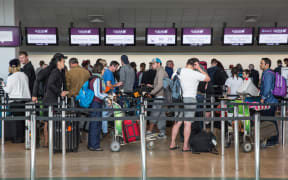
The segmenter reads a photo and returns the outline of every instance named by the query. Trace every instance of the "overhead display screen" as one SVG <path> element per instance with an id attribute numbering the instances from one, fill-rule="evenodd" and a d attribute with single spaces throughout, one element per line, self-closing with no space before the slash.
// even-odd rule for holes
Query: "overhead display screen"
<path id="1" fill-rule="evenodd" d="M 27 45 L 37 45 L 42 46 L 53 45 L 57 45 L 58 43 L 58 37 L 57 28 L 53 28 L 47 27 L 49 28 L 43 27 L 27 27 L 26 30 L 26 37 Z"/>
<path id="2" fill-rule="evenodd" d="M 21 45 L 21 40 L 20 31 L 19 27 L 5 26 L 0 26 L 0 47 L 17 47 Z"/>
<path id="3" fill-rule="evenodd" d="M 136 32 L 135 28 L 105 28 L 105 35 L 104 39 L 105 45 L 120 46 L 130 46 L 135 45 L 136 37 Z"/>
<path id="4" fill-rule="evenodd" d="M 146 45 L 163 46 L 173 46 L 177 44 L 177 29 L 175 28 L 147 28 L 146 31 Z"/>
<path id="5" fill-rule="evenodd" d="M 264 27 L 259 29 L 259 39 L 258 43 L 261 45 L 287 45 L 288 43 L 288 28 L 284 27 Z"/>
<path id="6" fill-rule="evenodd" d="M 181 44 L 184 45 L 196 46 L 211 45 L 212 43 L 212 29 L 210 28 L 182 28 Z"/>
<path id="7" fill-rule="evenodd" d="M 238 46 L 247 45 L 253 45 L 253 28 L 225 28 L 224 31 L 224 39 L 223 44 L 226 45 L 234 45 Z"/>
<path id="8" fill-rule="evenodd" d="M 93 46 L 100 45 L 100 29 L 98 28 L 70 28 L 70 45 L 83 46 Z"/>

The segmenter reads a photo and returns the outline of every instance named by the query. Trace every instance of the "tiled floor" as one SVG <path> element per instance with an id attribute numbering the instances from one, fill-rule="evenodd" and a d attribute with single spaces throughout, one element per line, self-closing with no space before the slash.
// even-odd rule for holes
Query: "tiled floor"
<path id="1" fill-rule="evenodd" d="M 130 180 L 138 179 L 141 175 L 141 168 L 140 143 L 126 145 L 121 148 L 121 152 L 113 153 L 109 151 L 110 139 L 108 136 L 103 146 L 105 150 L 104 152 L 91 152 L 86 149 L 86 143 L 81 144 L 80 148 L 78 153 L 67 153 L 64 158 L 61 154 L 54 154 L 53 171 L 49 173 L 48 158 L 48 149 L 41 148 L 37 150 L 36 177 L 43 179 L 59 180 L 65 178 L 65 180 L 74 180 L 79 179 L 88 180 L 92 179 L 99 180 L 106 180 L 110 179 L 119 180 L 125 179 Z M 231 179 L 254 179 L 254 153 L 244 153 L 240 151 L 239 171 L 235 172 L 234 153 L 233 147 L 226 149 L 224 158 L 218 155 L 203 153 L 199 155 L 190 153 L 183 153 L 179 150 L 175 151 L 168 151 L 169 139 L 156 142 L 155 149 L 147 152 L 147 176 L 152 180 L 160 180 L 165 179 L 172 180 L 177 179 L 184 180 L 188 179 L 197 180 L 220 179 L 224 180 Z M 30 174 L 30 151 L 24 150 L 24 145 L 7 143 L 5 147 L 1 147 L 0 166 L 0 179 L 7 178 L 29 178 Z M 261 177 L 273 179 L 288 179 L 288 145 L 285 149 L 280 145 L 274 147 L 261 150 Z M 46 178 L 48 177 L 56 177 L 54 178 Z"/>

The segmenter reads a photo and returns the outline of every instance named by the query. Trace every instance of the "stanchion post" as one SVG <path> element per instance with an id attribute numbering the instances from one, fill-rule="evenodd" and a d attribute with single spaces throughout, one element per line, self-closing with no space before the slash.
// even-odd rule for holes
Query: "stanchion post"
<path id="1" fill-rule="evenodd" d="M 255 120 L 255 176 L 256 180 L 259 180 L 260 178 L 260 112 L 257 111 L 254 116 Z"/>
<path id="2" fill-rule="evenodd" d="M 224 156 L 225 150 L 225 122 L 223 119 L 221 122 L 221 155 Z M 225 104 L 224 100 L 221 100 L 221 108 L 224 108 L 225 105 L 224 102 Z M 225 112 L 223 109 L 221 112 L 221 117 L 225 117 Z"/>
<path id="3" fill-rule="evenodd" d="M 31 122 L 30 120 L 31 124 L 31 155 L 30 172 L 30 179 L 33 180 L 35 179 L 35 175 L 36 169 L 35 171 L 36 157 L 36 113 L 34 110 L 31 114 Z M 32 106 L 32 108 L 35 108 L 35 106 Z"/>
<path id="4" fill-rule="evenodd" d="M 286 118 L 286 102 L 284 99 L 283 101 L 282 110 L 281 108 L 282 112 L 282 116 L 283 118 L 281 123 L 282 125 L 282 143 L 283 147 L 285 147 L 285 143 L 286 129 L 286 121 L 283 119 Z"/>
<path id="5" fill-rule="evenodd" d="M 66 152 L 66 123 L 64 119 L 62 119 L 62 155 L 65 156 Z M 66 116 L 65 110 L 64 110 L 66 107 L 65 102 L 66 104 L 66 100 L 63 100 L 62 103 L 62 109 L 63 107 L 62 112 L 62 118 L 65 118 Z"/>
<path id="6" fill-rule="evenodd" d="M 145 124 L 144 115 L 142 112 L 140 115 L 140 125 L 141 131 L 140 129 L 141 139 L 141 152 L 142 168 L 142 180 L 146 180 L 146 173 L 147 175 L 146 168 L 146 143 L 145 139 L 146 141 L 145 134 L 146 134 L 145 129 Z"/>
<path id="7" fill-rule="evenodd" d="M 1 131 L 2 135 L 1 133 L 1 142 L 2 146 L 4 146 L 5 140 L 5 131 L 4 133 L 5 129 L 4 127 L 5 125 L 4 120 L 2 119 L 1 124 L 2 122 L 2 126 L 1 129 L 2 127 Z M 2 108 L 1 106 L 2 112 L 2 118 L 4 118 L 5 118 L 5 108 L 6 110 L 5 103 L 5 96 L 2 96 L 1 98 Z"/>
<path id="8" fill-rule="evenodd" d="M 214 108 L 215 98 L 214 96 L 211 96 L 211 107 L 212 109 Z M 212 119 L 211 124 L 211 132 L 214 133 L 214 122 Z M 214 110 L 212 110 L 211 113 L 211 118 L 213 119 L 215 117 L 215 113 Z"/>
<path id="9" fill-rule="evenodd" d="M 49 119 L 49 170 L 52 171 L 53 169 L 53 120 L 51 119 Z M 49 117 L 52 118 L 53 116 L 53 111 L 52 106 L 49 106 Z"/>
<path id="10" fill-rule="evenodd" d="M 238 124 L 238 120 L 234 120 L 234 136 L 235 152 L 235 170 L 238 171 L 239 169 L 239 137 Z M 238 107 L 236 104 L 234 107 L 234 118 L 237 118 L 238 116 Z"/>
<path id="11" fill-rule="evenodd" d="M 30 119 L 26 119 L 25 122 L 25 149 L 31 149 L 32 134 L 31 130 L 32 132 L 32 126 L 33 128 L 32 124 L 31 113 L 32 106 L 31 103 L 27 103 L 25 106 L 25 117 L 30 117 Z M 30 132 L 29 130 L 30 128 Z"/>
<path id="12" fill-rule="evenodd" d="M 203 106 L 205 110 L 207 106 L 206 105 L 207 99 L 206 101 L 207 96 L 205 92 L 204 101 L 204 106 Z M 206 128 L 206 121 L 203 121 L 203 129 L 205 132 Z M 206 110 L 202 113 L 204 113 L 203 117 L 206 117 Z"/>

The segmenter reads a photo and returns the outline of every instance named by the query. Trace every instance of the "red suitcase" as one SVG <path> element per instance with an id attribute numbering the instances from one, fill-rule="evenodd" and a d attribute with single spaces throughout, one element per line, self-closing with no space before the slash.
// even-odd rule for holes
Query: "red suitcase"
<path id="1" fill-rule="evenodd" d="M 130 143 L 135 141 L 140 140 L 140 129 L 138 123 L 134 121 L 134 122 L 131 120 L 124 120 L 122 124 L 123 138 L 125 143 Z"/>

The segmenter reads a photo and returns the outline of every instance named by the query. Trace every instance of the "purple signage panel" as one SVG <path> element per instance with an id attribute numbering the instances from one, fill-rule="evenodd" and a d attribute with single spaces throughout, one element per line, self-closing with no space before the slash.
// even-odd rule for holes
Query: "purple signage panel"
<path id="1" fill-rule="evenodd" d="M 183 35 L 211 35 L 211 28 L 183 28 Z"/>
<path id="2" fill-rule="evenodd" d="M 281 27 L 263 27 L 262 29 L 261 27 L 259 33 L 262 34 L 288 34 L 288 28 L 284 27 L 283 28 Z"/>
<path id="3" fill-rule="evenodd" d="M 229 35 L 227 34 L 231 35 L 235 35 L 239 34 L 240 35 L 245 34 L 252 35 L 253 33 L 253 28 L 225 28 L 224 31 L 224 35 Z"/>
<path id="4" fill-rule="evenodd" d="M 27 35 L 34 34 L 43 34 L 43 35 L 47 34 L 56 35 L 57 33 L 57 28 L 39 28 L 29 27 L 25 30 L 27 31 Z"/>
<path id="5" fill-rule="evenodd" d="M 97 28 L 71 28 L 70 30 L 70 34 L 73 35 L 99 35 L 99 29 Z"/>
<path id="6" fill-rule="evenodd" d="M 287 45 L 288 43 L 288 28 L 286 27 L 263 27 L 259 29 L 259 44 L 262 45 Z"/>
<path id="7" fill-rule="evenodd" d="M 27 45 L 57 45 L 58 43 L 58 39 L 57 28 L 51 27 L 27 27 L 26 30 Z"/>
<path id="8" fill-rule="evenodd" d="M 174 28 L 148 28 L 147 31 L 147 35 L 176 35 L 176 29 Z"/>
<path id="9" fill-rule="evenodd" d="M 134 35 L 135 33 L 135 29 L 133 28 L 106 28 L 106 35 Z"/>
<path id="10" fill-rule="evenodd" d="M 4 27 L 0 27 L 0 46 L 3 47 L 15 47 L 20 46 L 21 42 L 20 37 L 20 31 L 19 27 L 10 27 L 6 26 Z"/>

